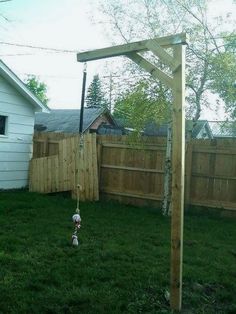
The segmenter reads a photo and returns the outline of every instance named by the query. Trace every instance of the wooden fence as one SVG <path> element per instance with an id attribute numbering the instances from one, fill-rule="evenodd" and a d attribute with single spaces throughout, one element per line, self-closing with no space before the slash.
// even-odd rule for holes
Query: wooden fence
<path id="1" fill-rule="evenodd" d="M 166 146 L 166 139 L 155 137 L 144 138 L 141 144 L 136 145 L 129 142 L 129 138 L 121 136 L 97 136 L 97 146 L 96 142 L 96 134 L 84 135 L 84 147 L 80 157 L 78 153 L 78 136 L 70 136 L 63 134 L 43 133 L 35 135 L 34 142 L 34 157 L 31 162 L 30 181 L 30 190 L 46 193 L 61 191 L 71 191 L 75 194 L 78 177 L 78 166 L 80 170 L 80 181 L 83 188 L 81 195 L 83 200 L 98 200 L 100 191 L 101 196 L 111 199 L 116 199 L 122 202 L 138 205 L 159 205 L 163 198 L 164 167 Z M 186 145 L 185 194 L 185 205 L 195 205 L 236 210 L 236 140 L 193 140 Z"/>
<path id="2" fill-rule="evenodd" d="M 77 187 L 78 179 L 82 188 L 80 192 L 80 198 L 83 200 L 98 200 L 99 197 L 98 186 L 97 151 L 96 150 L 96 135 L 88 134 L 83 137 L 83 146 L 79 151 L 79 136 L 66 137 L 62 135 L 44 134 L 37 134 L 34 139 L 34 157 L 31 161 L 30 168 L 30 174 L 29 187 L 30 191 L 34 191 L 42 193 L 48 193 L 64 191 L 72 191 L 72 196 L 75 197 L 77 192 Z M 49 148 L 51 144 L 51 149 L 47 150 L 47 156 L 41 157 L 45 155 L 45 150 L 46 144 Z"/>
<path id="3" fill-rule="evenodd" d="M 114 198 L 122 202 L 131 203 L 135 205 L 152 205 L 160 202 L 163 198 L 164 168 L 166 144 L 166 139 L 160 138 L 146 138 L 141 145 L 129 144 L 127 138 L 123 137 L 111 137 L 100 136 L 98 141 L 99 165 L 99 180 L 100 192 L 105 196 L 109 198 Z M 186 205 L 195 205 L 236 210 L 236 140 L 194 140 L 186 145 L 185 193 L 185 201 Z"/>
<path id="4" fill-rule="evenodd" d="M 33 158 L 46 157 L 56 155 L 59 153 L 59 142 L 63 139 L 64 139 L 72 137 L 74 136 L 69 134 L 63 133 L 58 133 L 50 132 L 46 133 L 42 132 L 35 132 L 33 140 Z"/>

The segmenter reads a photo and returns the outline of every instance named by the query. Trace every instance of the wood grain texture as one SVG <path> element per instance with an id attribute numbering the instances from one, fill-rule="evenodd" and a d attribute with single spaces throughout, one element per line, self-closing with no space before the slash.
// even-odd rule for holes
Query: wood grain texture
<path id="1" fill-rule="evenodd" d="M 39 139 L 49 143 L 57 139 L 58 143 L 58 154 L 56 155 L 37 158 L 33 158 L 30 163 L 30 191 L 34 191 L 42 193 L 50 193 L 62 191 L 72 191 L 72 196 L 76 198 L 77 196 L 77 184 L 79 183 L 82 188 L 80 192 L 80 199 L 93 201 L 99 199 L 98 176 L 96 140 L 96 135 L 88 134 L 84 135 L 84 142 L 83 147 L 79 147 L 80 141 L 79 136 L 74 136 L 72 137 L 55 135 L 55 139 L 51 133 L 47 136 L 46 132 L 44 135 L 40 135 L 35 140 L 36 145 L 38 146 Z M 41 150 L 39 154 L 45 154 Z"/>
<path id="2" fill-rule="evenodd" d="M 170 299 L 171 309 L 180 311 L 182 304 L 182 272 L 183 250 L 183 225 L 184 203 L 184 182 L 185 160 L 185 47 L 181 45 L 178 45 L 173 48 L 174 54 L 174 59 L 178 61 L 181 65 L 174 73 L 173 104 L 172 122 L 173 128 L 173 132 L 172 136 L 173 140 L 172 145 L 172 195 L 171 199 L 172 203 L 171 228 L 171 276 Z"/>

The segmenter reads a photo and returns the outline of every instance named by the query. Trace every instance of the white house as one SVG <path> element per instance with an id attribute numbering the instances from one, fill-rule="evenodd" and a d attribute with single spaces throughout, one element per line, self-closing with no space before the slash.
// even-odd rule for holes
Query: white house
<path id="1" fill-rule="evenodd" d="M 0 189 L 8 189 L 25 187 L 28 183 L 28 174 L 29 164 L 32 154 L 32 140 L 34 129 L 35 112 L 37 111 L 50 112 L 49 108 L 43 104 L 33 95 L 19 78 L 0 60 Z"/>

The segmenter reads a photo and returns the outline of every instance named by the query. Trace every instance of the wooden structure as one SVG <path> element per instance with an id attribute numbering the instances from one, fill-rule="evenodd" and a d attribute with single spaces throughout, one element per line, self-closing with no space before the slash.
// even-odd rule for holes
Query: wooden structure
<path id="1" fill-rule="evenodd" d="M 80 192 L 80 198 L 83 200 L 88 200 L 93 201 L 99 199 L 98 182 L 97 155 L 96 146 L 96 134 L 86 134 L 83 138 L 83 146 L 79 151 L 79 136 L 71 136 L 53 134 L 49 135 L 45 133 L 34 139 L 34 157 L 37 153 L 40 157 L 32 159 L 30 165 L 30 171 L 29 190 L 42 193 L 49 193 L 65 191 L 71 191 L 74 198 L 76 197 L 77 192 L 78 172 L 82 189 Z M 41 156 L 44 154 L 45 158 Z M 46 154 L 45 149 L 47 149 Z"/>
<path id="2" fill-rule="evenodd" d="M 140 206 L 151 206 L 159 208 L 163 199 L 164 171 L 166 148 L 166 138 L 154 137 L 143 138 L 143 141 L 137 145 L 131 144 L 126 136 L 97 136 L 97 145 L 99 168 L 99 185 L 100 197 L 108 199 L 114 199 L 124 203 Z M 185 193 L 185 207 L 187 211 L 189 206 L 201 206 L 209 208 L 217 208 L 225 210 L 230 210 L 225 214 L 236 213 L 236 196 L 235 192 L 236 186 L 236 140 L 198 140 L 194 139 L 187 143 L 185 156 L 186 161 L 185 174 L 185 180 L 186 184 Z"/>
<path id="3" fill-rule="evenodd" d="M 41 132 L 36 132 L 34 133 L 33 142 L 33 158 L 47 157 L 50 156 L 58 155 L 59 151 L 59 142 L 63 139 L 65 139 L 73 136 L 73 134 L 60 133 L 48 132 L 47 133 Z"/>
<path id="4" fill-rule="evenodd" d="M 102 198 L 112 199 L 116 199 L 123 203 L 127 203 L 139 206 L 147 205 L 159 208 L 163 198 L 164 163 L 166 147 L 166 138 L 156 137 L 144 137 L 142 141 L 138 145 L 130 144 L 129 137 L 123 136 L 115 136 L 96 136 L 97 140 L 97 157 L 99 178 L 99 191 Z M 187 210 L 189 205 L 228 210 L 225 214 L 236 213 L 236 196 L 235 192 L 236 186 L 236 139 L 200 140 L 194 139 L 187 143 L 185 156 L 186 161 L 185 174 L 185 180 L 186 184 L 185 193 L 185 206 Z M 47 158 L 41 159 L 41 157 L 56 157 L 59 153 L 59 145 L 62 140 L 72 136 L 67 134 L 51 133 L 36 133 L 34 137 L 34 158 L 40 160 L 47 160 Z M 34 166 L 32 175 L 36 181 L 30 186 L 37 189 L 37 180 L 45 170 L 45 163 L 41 168 Z M 74 141 L 67 141 L 67 147 L 66 158 L 69 160 L 76 160 L 68 155 L 74 152 Z M 44 185 L 44 192 L 49 193 L 56 190 L 50 184 Z M 48 174 L 49 182 L 52 175 Z M 95 164 L 95 156 L 93 156 L 93 163 Z M 54 168 L 49 166 L 52 172 Z M 90 157 L 85 156 L 86 160 Z M 97 180 L 94 174 L 94 180 Z M 60 185 L 64 191 L 63 185 Z"/>
<path id="5" fill-rule="evenodd" d="M 82 62 L 123 55 L 126 56 L 132 60 L 153 77 L 164 83 L 172 90 L 173 96 L 173 112 L 172 116 L 173 126 L 172 173 L 172 208 L 171 231 L 171 308 L 177 310 L 181 310 L 182 296 L 182 264 L 183 232 L 184 191 L 184 173 L 185 139 L 185 83 L 185 54 L 186 34 L 182 33 L 176 35 L 146 40 L 128 44 L 111 47 L 77 54 L 77 61 Z M 146 51 L 150 52 L 169 68 L 170 75 L 165 72 L 155 65 L 147 60 L 141 53 Z M 172 48 L 172 54 L 171 54 L 164 48 Z"/>

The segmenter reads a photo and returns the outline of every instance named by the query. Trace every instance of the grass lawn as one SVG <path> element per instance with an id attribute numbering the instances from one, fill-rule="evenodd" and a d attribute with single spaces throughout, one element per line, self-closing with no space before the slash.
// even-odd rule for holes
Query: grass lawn
<path id="1" fill-rule="evenodd" d="M 170 233 L 170 219 L 162 216 L 156 209 L 138 208 L 112 203 L 81 203 L 82 226 L 79 237 L 81 243 L 78 248 L 72 247 L 70 242 L 73 229 L 71 218 L 75 208 L 75 202 L 62 196 L 46 196 L 20 191 L 16 192 L 0 192 L 0 313 L 133 313 L 170 313 L 168 303 L 164 296 L 169 287 Z M 220 218 L 214 215 L 187 213 L 185 218 L 183 288 L 183 313 L 236 313 L 236 219 Z"/>

